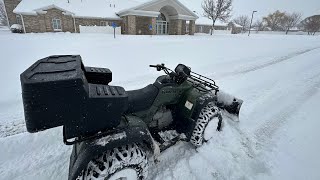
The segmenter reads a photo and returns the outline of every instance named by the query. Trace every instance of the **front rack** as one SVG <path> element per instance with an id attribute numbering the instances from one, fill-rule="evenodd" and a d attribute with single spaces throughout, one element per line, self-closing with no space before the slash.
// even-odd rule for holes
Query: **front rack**
<path id="1" fill-rule="evenodd" d="M 202 92 L 210 92 L 215 91 L 215 95 L 217 95 L 218 90 L 219 92 L 219 88 L 216 84 L 214 80 L 199 74 L 194 72 L 192 72 L 190 67 L 186 67 L 190 69 L 191 70 L 187 73 L 184 74 L 187 76 L 186 80 L 194 85 L 192 86 Z M 168 75 L 171 77 L 175 77 L 177 74 L 178 73 L 164 66 L 166 65 L 163 64 L 158 64 L 156 65 L 150 65 L 150 67 L 158 68 L 157 69 L 157 71 L 161 71 L 162 70 Z"/>
<path id="2" fill-rule="evenodd" d="M 200 91 L 204 92 L 215 91 L 215 93 L 216 95 L 219 90 L 219 88 L 216 84 L 214 80 L 199 74 L 195 73 L 196 72 L 191 72 L 190 77 L 189 75 L 188 81 L 192 83 L 194 88 L 198 89 Z"/>

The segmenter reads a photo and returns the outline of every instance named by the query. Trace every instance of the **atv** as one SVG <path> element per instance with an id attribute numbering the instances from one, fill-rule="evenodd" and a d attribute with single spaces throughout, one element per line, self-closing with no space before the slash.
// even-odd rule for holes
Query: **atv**
<path id="1" fill-rule="evenodd" d="M 39 60 L 21 74 L 22 93 L 27 131 L 33 133 L 57 127 L 63 125 L 63 140 L 66 145 L 73 145 L 69 168 L 69 180 L 79 179 L 83 180 L 96 179 L 146 179 L 148 172 L 148 163 L 156 160 L 157 155 L 179 141 L 188 141 L 196 148 L 201 146 L 210 139 L 210 134 L 206 131 L 221 131 L 224 125 L 223 114 L 237 118 L 243 101 L 220 91 L 214 80 L 191 71 L 190 67 L 180 64 L 173 71 L 161 64 L 149 66 L 159 71 L 163 71 L 165 75 L 159 76 L 154 83 L 138 90 L 126 91 L 123 87 L 108 85 L 112 80 L 112 72 L 106 68 L 86 67 L 83 63 L 81 57 L 77 55 L 64 55 L 60 56 L 52 56 Z M 207 129 L 209 123 L 213 123 L 214 129 Z"/>

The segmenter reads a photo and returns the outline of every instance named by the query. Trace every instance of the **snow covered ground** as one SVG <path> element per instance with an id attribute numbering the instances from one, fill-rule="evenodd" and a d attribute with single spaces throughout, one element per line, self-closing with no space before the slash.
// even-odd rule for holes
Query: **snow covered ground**
<path id="1" fill-rule="evenodd" d="M 242 35 L 151 36 L 119 36 L 114 40 L 112 35 L 94 34 L 12 34 L 7 31 L 0 31 L 0 61 L 1 66 L 0 77 L 0 179 L 6 180 L 25 179 L 67 179 L 69 156 L 72 148 L 62 143 L 62 129 L 58 128 L 35 134 L 30 134 L 25 131 L 19 74 L 38 59 L 55 54 L 80 54 L 87 66 L 109 67 L 113 72 L 113 84 L 122 86 L 128 90 L 142 87 L 153 82 L 160 73 L 148 68 L 148 64 L 166 63 L 166 65 L 173 68 L 180 62 L 192 67 L 193 71 L 206 75 L 216 80 L 221 89 L 244 100 L 239 123 L 227 119 L 224 131 L 196 151 L 187 143 L 181 142 L 165 151 L 159 158 L 160 162 L 150 168 L 149 179 L 253 179 L 306 179 L 315 180 L 320 179 L 320 140 L 320 123 L 318 113 L 320 103 L 320 36 L 253 35 L 249 37 Z"/>

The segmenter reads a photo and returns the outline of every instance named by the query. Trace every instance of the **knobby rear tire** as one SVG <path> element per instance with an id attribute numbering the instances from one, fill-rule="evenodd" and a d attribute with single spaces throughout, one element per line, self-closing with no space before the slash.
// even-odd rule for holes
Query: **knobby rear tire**
<path id="1" fill-rule="evenodd" d="M 123 170 L 128 169 L 134 170 L 137 174 L 137 179 L 139 180 L 147 178 L 148 164 L 148 160 L 146 152 L 141 148 L 140 149 L 139 144 L 132 144 L 126 145 L 109 150 L 104 153 L 96 158 L 90 161 L 87 166 L 78 177 L 77 180 L 107 180 L 118 172 Z"/>

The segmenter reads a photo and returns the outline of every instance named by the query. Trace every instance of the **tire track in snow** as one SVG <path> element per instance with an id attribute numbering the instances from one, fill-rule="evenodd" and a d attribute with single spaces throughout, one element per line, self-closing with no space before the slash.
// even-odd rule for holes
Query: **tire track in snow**
<path id="1" fill-rule="evenodd" d="M 11 136 L 22 133 L 26 132 L 26 126 L 24 121 L 12 121 L 14 122 L 9 122 L 5 124 L 0 125 L 0 138 L 4 138 L 10 136 Z"/>
<path id="2" fill-rule="evenodd" d="M 272 119 L 266 121 L 261 127 L 256 130 L 254 134 L 255 134 L 258 144 L 261 146 L 267 141 L 272 138 L 276 131 L 285 124 L 285 122 L 289 120 L 297 109 L 299 109 L 299 106 L 310 99 L 317 93 L 319 92 L 320 86 L 320 73 L 318 73 L 312 77 L 307 80 L 312 82 L 307 86 L 309 86 L 307 90 L 303 92 L 300 96 L 298 96 L 295 103 L 289 107 L 288 106 L 284 107 L 284 111 L 278 113 L 272 117 Z"/>
<path id="3" fill-rule="evenodd" d="M 237 71 L 229 73 L 227 73 L 224 75 L 222 75 L 222 77 L 226 77 L 239 75 L 240 74 L 244 74 L 258 70 L 274 65 L 291 59 L 297 56 L 302 55 L 304 54 L 320 48 L 320 47 L 313 47 L 315 48 L 311 48 L 299 51 L 294 52 L 288 55 L 284 56 L 281 57 L 265 63 L 264 64 L 256 65 L 252 67 L 250 67 L 246 69 L 244 69 Z"/>

